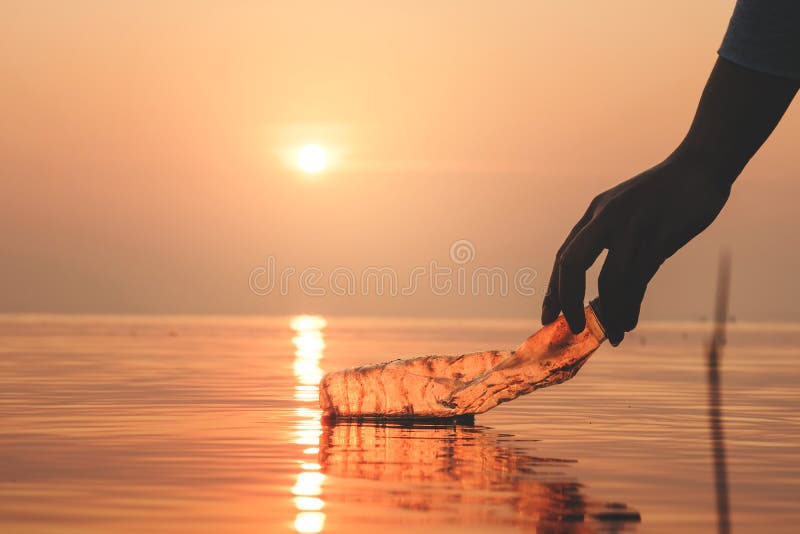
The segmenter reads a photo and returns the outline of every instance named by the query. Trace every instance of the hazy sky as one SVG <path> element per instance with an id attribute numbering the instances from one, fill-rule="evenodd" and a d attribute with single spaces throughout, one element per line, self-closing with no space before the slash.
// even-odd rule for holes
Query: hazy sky
<path id="1" fill-rule="evenodd" d="M 381 2 L 369 1 L 110 2 L 9 0 L 0 9 L 0 200 L 0 291 L 2 312 L 269 313 L 530 316 L 537 318 L 554 251 L 594 194 L 655 164 L 670 153 L 686 132 L 732 10 L 734 0 L 646 2 L 442 1 Z M 733 251 L 732 312 L 742 319 L 800 320 L 797 277 L 800 112 L 795 105 L 740 178 L 718 222 L 665 265 L 650 286 L 643 319 L 694 318 L 710 314 L 717 255 L 724 245 Z M 303 294 L 295 278 L 287 294 L 256 295 L 248 288 L 252 272 L 273 257 L 278 269 L 315 267 L 327 278 L 336 267 L 361 275 L 366 267 L 392 267 L 402 286 L 414 268 L 435 262 L 453 268 L 502 267 L 511 276 L 524 265 L 539 272 L 534 296 L 436 295 L 424 278 L 412 296 L 365 295 L 317 297 Z M 329 171 L 310 179 L 291 164 L 291 156 L 305 143 L 319 143 L 334 158 Z M 450 247 L 456 240 L 470 240 L 477 257 L 463 265 L 451 262 Z"/>

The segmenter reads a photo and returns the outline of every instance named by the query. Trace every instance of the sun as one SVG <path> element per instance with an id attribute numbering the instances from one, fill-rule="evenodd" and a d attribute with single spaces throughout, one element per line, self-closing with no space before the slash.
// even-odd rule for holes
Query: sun
<path id="1" fill-rule="evenodd" d="M 322 146 L 315 144 L 307 144 L 300 149 L 297 155 L 297 164 L 302 171 L 309 174 L 317 174 L 322 172 L 328 167 L 330 159 L 328 152 Z"/>

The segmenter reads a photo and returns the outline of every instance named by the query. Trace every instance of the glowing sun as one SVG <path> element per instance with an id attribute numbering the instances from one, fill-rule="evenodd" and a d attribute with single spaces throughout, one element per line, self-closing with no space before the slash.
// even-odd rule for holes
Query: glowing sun
<path id="1" fill-rule="evenodd" d="M 315 144 L 308 144 L 301 148 L 297 155 L 297 164 L 302 171 L 311 174 L 317 174 L 323 171 L 328 167 L 330 159 L 328 152 L 322 146 Z"/>

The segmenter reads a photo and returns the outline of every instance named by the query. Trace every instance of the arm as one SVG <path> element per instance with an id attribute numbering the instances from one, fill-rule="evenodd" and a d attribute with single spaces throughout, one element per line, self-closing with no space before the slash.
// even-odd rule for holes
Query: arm
<path id="1" fill-rule="evenodd" d="M 569 234 L 557 254 L 542 312 L 542 323 L 548 324 L 554 321 L 562 310 L 574 334 L 581 332 L 585 325 L 584 313 L 585 273 L 605 248 L 609 251 L 598 280 L 605 329 L 611 343 L 616 346 L 637 325 L 640 306 L 649 282 L 663 262 L 704 229 L 714 220 L 728 199 L 732 183 L 776 126 L 798 89 L 798 81 L 753 71 L 720 58 L 712 70 L 688 134 L 675 151 L 660 164 L 598 195 Z"/>

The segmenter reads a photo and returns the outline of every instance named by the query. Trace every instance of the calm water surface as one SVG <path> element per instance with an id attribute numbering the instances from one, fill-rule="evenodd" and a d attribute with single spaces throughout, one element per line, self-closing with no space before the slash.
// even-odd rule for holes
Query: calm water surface
<path id="1" fill-rule="evenodd" d="M 519 322 L 327 319 L 315 318 L 230 318 L 5 316 L 0 321 L 0 532 L 386 532 L 712 532 L 716 515 L 709 433 L 704 344 L 710 328 L 700 324 L 645 324 L 618 349 L 603 346 L 573 381 L 516 400 L 477 418 L 474 425 L 414 426 L 320 425 L 316 385 L 322 373 L 345 366 L 406 356 L 515 347 L 535 326 Z M 734 532 L 797 532 L 800 510 L 800 325 L 733 325 L 723 357 L 723 408 Z"/>

